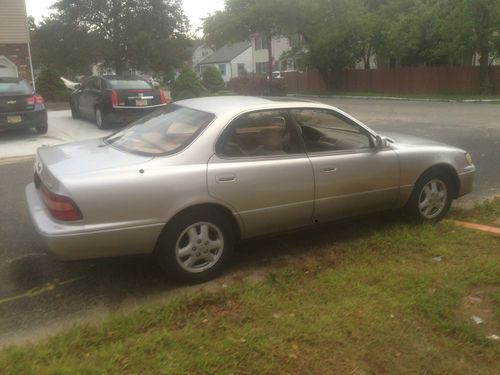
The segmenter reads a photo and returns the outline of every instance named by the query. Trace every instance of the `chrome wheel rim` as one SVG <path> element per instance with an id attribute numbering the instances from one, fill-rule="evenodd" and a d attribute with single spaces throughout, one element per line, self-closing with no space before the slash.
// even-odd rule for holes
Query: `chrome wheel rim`
<path id="1" fill-rule="evenodd" d="M 448 196 L 447 188 L 444 182 L 438 179 L 433 179 L 426 183 L 422 189 L 419 195 L 418 205 L 420 214 L 426 219 L 433 219 L 440 215 L 443 211 L 446 205 L 447 200 Z"/>
<path id="2" fill-rule="evenodd" d="M 222 233 L 219 228 L 212 223 L 204 222 L 198 222 L 188 227 L 182 232 L 177 241 L 175 249 L 176 260 L 181 268 L 191 273 L 200 273 L 213 267 L 219 260 L 222 255 L 224 246 L 224 241 Z"/>
<path id="3" fill-rule="evenodd" d="M 96 109 L 96 122 L 98 127 L 101 128 L 102 126 L 102 115 L 100 109 Z"/>

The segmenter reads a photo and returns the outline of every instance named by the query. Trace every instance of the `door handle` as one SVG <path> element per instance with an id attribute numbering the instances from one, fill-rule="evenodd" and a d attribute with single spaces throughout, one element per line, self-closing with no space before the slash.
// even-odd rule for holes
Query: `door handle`
<path id="1" fill-rule="evenodd" d="M 236 175 L 234 174 L 224 174 L 222 175 L 216 175 L 216 181 L 220 183 L 224 183 L 235 182 L 236 180 Z"/>
<path id="2" fill-rule="evenodd" d="M 337 168 L 335 167 L 325 167 L 321 169 L 321 172 L 326 173 L 331 173 L 337 171 Z"/>

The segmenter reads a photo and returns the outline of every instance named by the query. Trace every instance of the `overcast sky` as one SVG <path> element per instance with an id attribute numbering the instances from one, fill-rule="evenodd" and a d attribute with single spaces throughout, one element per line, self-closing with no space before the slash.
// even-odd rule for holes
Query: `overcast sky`
<path id="1" fill-rule="evenodd" d="M 222 9 L 224 5 L 224 0 L 183 0 L 183 6 L 186 16 L 189 18 L 192 28 L 191 32 L 195 32 L 198 28 L 202 26 L 202 18 L 206 17 L 209 13 L 213 13 L 218 10 Z M 56 0 L 26 0 L 27 13 L 35 18 L 36 23 L 37 22 L 41 21 L 44 16 L 48 16 L 51 12 L 50 7 Z"/>

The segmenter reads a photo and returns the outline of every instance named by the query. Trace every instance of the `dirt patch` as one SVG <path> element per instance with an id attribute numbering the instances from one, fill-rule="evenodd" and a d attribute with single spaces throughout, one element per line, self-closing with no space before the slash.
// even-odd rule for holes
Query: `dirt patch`
<path id="1" fill-rule="evenodd" d="M 462 301 L 460 313 L 468 322 L 476 327 L 487 337 L 491 337 L 493 335 L 500 336 L 500 320 L 495 313 L 496 303 L 494 296 L 500 291 L 500 286 L 490 286 L 485 286 L 477 287 L 469 291 Z"/>

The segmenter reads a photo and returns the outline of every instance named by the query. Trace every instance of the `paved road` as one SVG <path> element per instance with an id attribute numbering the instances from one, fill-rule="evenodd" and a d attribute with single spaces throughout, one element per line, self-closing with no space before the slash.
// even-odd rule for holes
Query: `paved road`
<path id="1" fill-rule="evenodd" d="M 48 257 L 29 220 L 24 199 L 24 187 L 32 178 L 32 161 L 4 164 L 0 162 L 0 345 L 41 337 L 72 324 L 76 320 L 91 320 L 117 310 L 132 308 L 145 302 L 162 298 L 182 288 L 172 282 L 166 281 L 153 261 L 148 256 L 86 262 L 62 263 L 53 261 Z M 398 131 L 440 140 L 470 150 L 479 169 L 478 174 L 477 190 L 473 198 L 485 197 L 500 192 L 500 105 L 379 101 L 375 100 L 361 100 L 321 99 L 351 113 L 378 131 Z M 349 235 L 349 224 L 323 228 L 307 232 L 251 242 L 241 247 L 242 252 L 238 254 L 232 269 L 240 275 L 241 271 L 254 273 L 267 266 L 270 262 L 295 252 L 313 251 Z M 365 235 L 381 224 L 368 221 L 363 225 L 357 225 L 353 236 Z M 62 111 L 49 114 L 60 119 L 68 120 L 68 112 Z M 213 282 L 210 287 L 220 287 L 222 283 L 231 283 L 230 277 Z"/>

